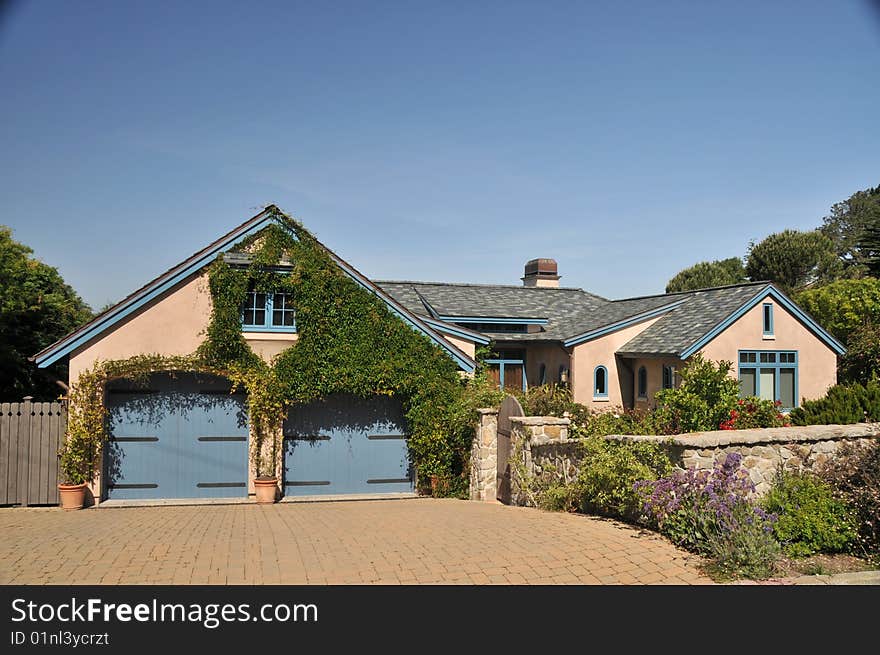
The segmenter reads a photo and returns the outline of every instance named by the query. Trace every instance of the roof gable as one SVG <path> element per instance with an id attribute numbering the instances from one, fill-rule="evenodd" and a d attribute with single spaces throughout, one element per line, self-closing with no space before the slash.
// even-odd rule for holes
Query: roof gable
<path id="1" fill-rule="evenodd" d="M 269 225 L 280 211 L 273 205 L 269 205 L 261 212 L 243 223 L 176 266 L 168 270 L 89 322 L 38 353 L 31 358 L 41 368 L 47 367 L 100 335 L 212 262 L 218 254 L 227 250 L 242 239 L 257 233 Z M 391 311 L 416 331 L 421 333 L 443 349 L 464 371 L 471 372 L 477 367 L 475 361 L 441 336 L 438 332 L 383 290 L 375 285 L 353 267 L 320 242 L 316 240 L 342 271 L 363 288 L 380 298 Z"/>

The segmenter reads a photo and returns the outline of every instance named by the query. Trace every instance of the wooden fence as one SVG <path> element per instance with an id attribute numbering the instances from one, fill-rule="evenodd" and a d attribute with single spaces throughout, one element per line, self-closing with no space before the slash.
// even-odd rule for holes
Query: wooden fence
<path id="1" fill-rule="evenodd" d="M 0 403 L 0 505 L 55 505 L 59 503 L 57 485 L 59 481 L 59 463 L 57 453 L 63 440 L 67 422 L 67 408 L 65 402 L 31 402 L 28 396 L 20 403 Z"/>

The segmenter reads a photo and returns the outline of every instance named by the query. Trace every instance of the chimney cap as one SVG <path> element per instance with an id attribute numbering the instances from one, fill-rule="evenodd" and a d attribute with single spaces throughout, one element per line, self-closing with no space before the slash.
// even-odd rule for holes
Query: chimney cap
<path id="1" fill-rule="evenodd" d="M 541 277 L 558 276 L 558 268 L 556 260 L 551 258 L 537 258 L 528 261 L 525 265 L 524 272 L 525 276 L 539 276 Z"/>

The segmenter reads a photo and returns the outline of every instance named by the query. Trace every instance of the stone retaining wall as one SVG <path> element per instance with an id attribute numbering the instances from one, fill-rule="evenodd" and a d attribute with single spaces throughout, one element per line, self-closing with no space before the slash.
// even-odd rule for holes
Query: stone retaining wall
<path id="1" fill-rule="evenodd" d="M 604 438 L 621 441 L 648 441 L 662 444 L 678 468 L 709 469 L 734 451 L 743 456 L 743 462 L 760 495 L 768 490 L 780 465 L 787 470 L 810 470 L 829 460 L 843 443 L 867 444 L 880 438 L 880 424 L 835 425 L 706 432 L 667 436 L 612 435 Z M 578 439 L 567 439 L 567 420 L 553 417 L 522 417 L 513 420 L 514 449 L 522 463 L 512 481 L 515 502 L 522 502 L 524 488 L 522 476 L 526 475 L 544 482 L 567 483 L 576 479 L 581 459 Z"/>

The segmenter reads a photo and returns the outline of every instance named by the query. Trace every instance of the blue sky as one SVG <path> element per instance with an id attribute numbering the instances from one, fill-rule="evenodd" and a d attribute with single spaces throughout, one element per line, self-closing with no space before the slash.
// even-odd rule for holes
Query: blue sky
<path id="1" fill-rule="evenodd" d="M 320 239 L 370 277 L 518 284 L 526 259 L 556 257 L 563 282 L 612 298 L 661 292 L 670 276 L 696 261 L 743 255 L 749 241 L 786 228 L 809 229 L 820 224 L 830 205 L 880 181 L 880 83 L 880 11 L 866 1 L 656 2 L 51 2 L 16 2 L 0 18 L 0 221 L 66 278 L 94 308 L 121 298 L 272 202 L 302 220 Z"/>

